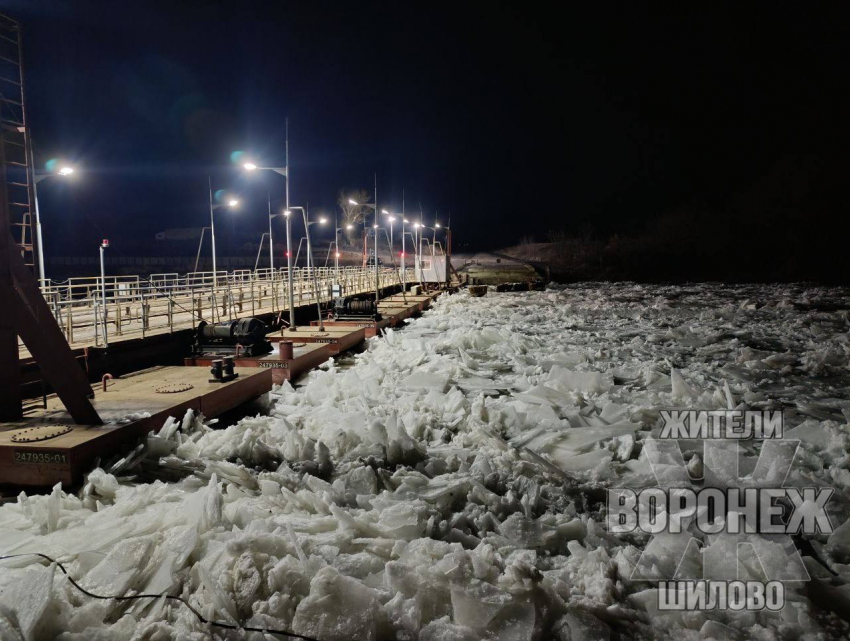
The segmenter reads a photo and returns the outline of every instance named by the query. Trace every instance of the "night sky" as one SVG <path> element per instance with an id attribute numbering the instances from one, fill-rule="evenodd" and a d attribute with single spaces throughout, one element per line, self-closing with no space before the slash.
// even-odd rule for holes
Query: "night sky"
<path id="1" fill-rule="evenodd" d="M 848 171 L 848 19 L 811 4 L 741 3 L 692 9 L 688 3 L 572 3 L 555 10 L 550 3 L 197 2 L 0 0 L 0 9 L 25 24 L 28 102 L 37 163 L 63 156 L 81 166 L 74 184 L 44 183 L 41 192 L 47 254 L 93 251 L 102 235 L 136 249 L 164 228 L 206 225 L 206 176 L 212 172 L 216 186 L 233 188 L 247 201 L 235 224 L 263 231 L 266 188 L 281 196 L 282 180 L 245 175 L 232 166 L 229 155 L 238 149 L 262 163 L 284 164 L 285 117 L 289 116 L 293 204 L 309 203 L 312 213 L 333 213 L 340 189 L 371 188 L 377 171 L 379 206 L 398 210 L 404 187 L 407 208 L 444 223 L 450 209 L 456 242 L 487 248 L 511 245 L 527 234 L 544 241 L 550 229 L 574 232 L 591 224 L 596 233 L 638 233 L 660 215 L 694 206 L 721 210 L 756 198 L 758 208 L 773 206 L 784 194 L 777 166 L 807 177 L 799 208 L 807 208 L 807 193 L 817 191 L 811 206 L 847 210 L 843 187 Z M 814 225 L 799 229 L 799 234 L 827 233 Z"/>

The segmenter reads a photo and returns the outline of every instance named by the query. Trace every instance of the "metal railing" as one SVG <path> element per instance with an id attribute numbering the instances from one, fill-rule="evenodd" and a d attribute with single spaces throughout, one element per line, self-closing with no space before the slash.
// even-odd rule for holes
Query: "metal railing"
<path id="1" fill-rule="evenodd" d="M 139 338 L 193 327 L 200 320 L 216 322 L 245 316 L 277 312 L 288 309 L 289 280 L 288 269 L 265 269 L 251 270 L 153 274 L 147 277 L 132 275 L 100 277 L 75 277 L 63 282 L 49 281 L 40 289 L 71 346 L 100 346 L 113 339 Z M 375 292 L 375 272 L 373 267 L 293 268 L 293 298 L 296 306 L 332 300 L 332 286 L 339 284 L 345 295 Z M 388 267 L 381 267 L 379 276 L 382 287 L 399 284 L 401 272 Z M 413 282 L 413 269 L 407 269 L 403 280 Z M 19 350 L 26 351 L 20 343 Z"/>

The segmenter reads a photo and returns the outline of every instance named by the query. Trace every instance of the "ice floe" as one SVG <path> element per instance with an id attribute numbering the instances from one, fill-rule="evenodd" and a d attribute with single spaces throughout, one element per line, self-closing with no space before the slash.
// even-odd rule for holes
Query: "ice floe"
<path id="1" fill-rule="evenodd" d="M 167 422 L 138 450 L 105 469 L 93 470 L 79 493 L 24 494 L 0 507 L 0 554 L 44 553 L 58 560 L 83 587 L 99 595 L 167 594 L 182 597 L 209 620 L 289 631 L 319 639 L 392 639 L 425 641 L 643 638 L 790 639 L 843 638 L 849 630 L 836 614 L 814 607 L 805 585 L 790 588 L 792 600 L 782 613 L 691 613 L 659 611 L 653 581 L 686 569 L 698 572 L 709 557 L 717 568 L 731 558 L 728 538 L 708 537 L 695 555 L 680 536 L 616 536 L 606 530 L 606 489 L 621 487 L 681 486 L 704 476 L 706 483 L 733 484 L 741 468 L 770 479 L 771 467 L 755 470 L 758 446 L 744 442 L 728 452 L 688 441 L 675 456 L 656 445 L 661 409 L 782 408 L 789 438 L 802 441 L 785 483 L 795 487 L 828 486 L 838 489 L 829 511 L 836 529 L 831 535 L 811 536 L 805 562 L 813 576 L 850 586 L 850 477 L 848 295 L 844 290 L 783 286 L 580 284 L 541 292 L 445 296 L 406 328 L 372 339 L 350 366 L 332 362 L 299 381 L 273 390 L 268 411 L 222 429 L 192 414 Z M 0 561 L 0 639 L 263 639 L 209 627 L 176 601 L 97 601 L 78 592 L 57 568 L 34 556 Z M 764 563 L 782 564 L 790 551 L 776 548 Z"/>

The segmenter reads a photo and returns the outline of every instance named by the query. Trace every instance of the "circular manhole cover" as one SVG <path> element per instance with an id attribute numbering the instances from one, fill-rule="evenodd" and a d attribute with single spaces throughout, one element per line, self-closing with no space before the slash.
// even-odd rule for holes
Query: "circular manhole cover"
<path id="1" fill-rule="evenodd" d="M 169 383 L 156 388 L 156 393 L 165 394 L 170 394 L 183 392 L 191 390 L 194 386 L 188 383 L 181 383 Z"/>
<path id="2" fill-rule="evenodd" d="M 12 442 L 21 443 L 28 443 L 48 440 L 70 432 L 72 431 L 73 427 L 68 425 L 57 424 L 55 425 L 47 425 L 22 429 L 15 432 L 11 438 Z"/>

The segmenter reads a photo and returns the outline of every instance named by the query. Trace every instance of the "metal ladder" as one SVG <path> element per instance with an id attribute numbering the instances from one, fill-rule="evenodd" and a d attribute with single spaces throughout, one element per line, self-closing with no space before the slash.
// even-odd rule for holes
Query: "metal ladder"
<path id="1" fill-rule="evenodd" d="M 23 54 L 20 23 L 0 13 L 0 123 L 5 159 L 6 196 L 9 206 L 10 230 L 26 265 L 35 272 L 34 199 L 32 155 L 30 135 L 26 120 L 23 72 Z"/>

